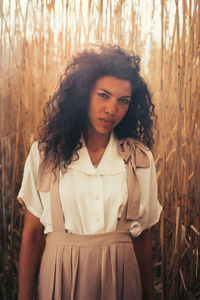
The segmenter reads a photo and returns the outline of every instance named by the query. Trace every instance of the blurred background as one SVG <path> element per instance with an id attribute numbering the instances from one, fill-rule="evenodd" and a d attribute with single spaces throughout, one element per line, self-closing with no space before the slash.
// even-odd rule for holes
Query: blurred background
<path id="1" fill-rule="evenodd" d="M 23 222 L 23 212 L 16 199 L 22 178 L 24 163 L 35 135 L 45 102 L 54 91 L 70 56 L 92 43 L 107 43 L 116 44 L 132 50 L 141 57 L 141 72 L 149 87 L 158 118 L 155 133 L 156 141 L 153 151 L 156 164 L 159 189 L 159 199 L 164 209 L 159 224 L 152 229 L 154 260 L 154 279 L 156 299 L 200 299 L 200 132 L 200 92 L 200 0 L 194 0 L 40 0 L 0 0 L 0 137 L 0 248 L 0 299 L 17 299 L 17 278 L 19 247 Z"/>

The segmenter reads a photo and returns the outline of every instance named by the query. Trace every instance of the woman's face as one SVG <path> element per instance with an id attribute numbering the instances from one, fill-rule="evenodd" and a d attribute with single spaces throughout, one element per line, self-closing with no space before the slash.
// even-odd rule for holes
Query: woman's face
<path id="1" fill-rule="evenodd" d="M 126 80 L 119 79 L 111 76 L 106 76 L 97 80 L 91 92 L 90 97 L 88 113 L 89 123 L 89 128 L 103 135 L 107 135 L 119 124 L 126 114 L 128 110 L 130 104 L 132 91 L 130 81 Z"/>

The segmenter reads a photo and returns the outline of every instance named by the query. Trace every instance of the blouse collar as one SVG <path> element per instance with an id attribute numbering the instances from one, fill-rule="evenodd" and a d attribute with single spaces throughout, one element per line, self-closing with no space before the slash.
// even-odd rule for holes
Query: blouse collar
<path id="1" fill-rule="evenodd" d="M 78 154 L 80 159 L 72 161 L 70 165 L 66 168 L 71 169 L 72 169 L 91 175 L 113 175 L 121 173 L 126 172 L 124 161 L 118 152 L 118 140 L 115 138 L 113 133 L 112 133 L 108 144 L 106 148 L 99 164 L 96 168 L 94 167 L 92 163 L 86 146 L 83 137 L 81 138 L 82 148 L 77 151 Z"/>

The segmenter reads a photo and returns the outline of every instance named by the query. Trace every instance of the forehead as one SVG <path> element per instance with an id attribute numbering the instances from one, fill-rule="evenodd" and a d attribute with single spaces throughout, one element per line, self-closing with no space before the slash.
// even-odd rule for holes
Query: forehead
<path id="1" fill-rule="evenodd" d="M 126 80 L 120 79 L 113 76 L 104 76 L 97 80 L 94 86 L 95 89 L 104 89 L 110 92 L 115 91 L 127 95 L 131 95 L 131 89 L 132 91 L 131 84 L 128 80 Z"/>

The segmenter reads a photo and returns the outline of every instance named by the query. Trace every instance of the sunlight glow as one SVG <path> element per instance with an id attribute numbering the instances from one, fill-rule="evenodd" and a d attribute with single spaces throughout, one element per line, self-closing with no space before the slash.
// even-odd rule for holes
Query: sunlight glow
<path id="1" fill-rule="evenodd" d="M 160 47 L 161 43 L 161 5 L 160 0 L 151 1 L 147 0 L 139 1 L 128 0 L 123 2 L 123 4 L 119 4 L 118 0 L 90 1 L 92 0 L 63 1 L 57 0 L 53 1 L 23 0 L 10 0 L 9 2 L 4 1 L 3 13 L 10 31 L 10 36 L 18 34 L 21 32 L 25 34 L 25 38 L 30 41 L 35 37 L 44 36 L 45 41 L 51 37 L 56 45 L 60 39 L 59 47 L 65 48 L 69 36 L 72 37 L 70 41 L 72 50 L 77 48 L 77 44 L 82 45 L 90 43 L 97 43 L 101 42 L 108 43 L 118 43 L 118 40 L 113 33 L 121 30 L 121 36 L 124 46 L 129 46 L 130 35 L 133 35 L 132 39 L 134 40 L 136 35 L 140 43 L 144 57 L 148 60 L 153 43 Z M 175 21 L 176 5 L 174 0 L 168 0 L 166 3 L 166 16 L 168 16 L 168 26 L 167 30 L 168 34 L 165 37 L 165 46 L 169 45 L 172 36 Z M 133 17 L 139 29 L 139 33 L 134 31 L 132 25 Z M 10 41 L 7 36 L 6 42 L 9 46 Z M 118 27 L 119 21 L 122 24 L 120 29 Z M 182 20 L 180 19 L 180 28 L 182 25 Z M 110 27 L 115 30 L 110 32 Z M 179 10 L 183 7 L 180 5 Z M 99 6 L 102 2 L 102 7 Z"/>

